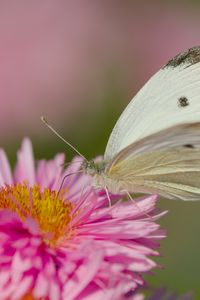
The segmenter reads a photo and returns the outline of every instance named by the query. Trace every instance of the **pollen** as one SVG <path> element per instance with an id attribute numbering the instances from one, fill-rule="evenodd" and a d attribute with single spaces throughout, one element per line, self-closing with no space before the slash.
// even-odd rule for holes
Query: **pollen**
<path id="1" fill-rule="evenodd" d="M 68 235 L 67 228 L 72 218 L 71 211 L 72 213 L 72 205 L 66 198 L 67 191 L 62 191 L 59 195 L 57 191 L 52 191 L 48 188 L 41 190 L 40 186 L 36 185 L 30 188 L 26 183 L 19 183 L 11 186 L 6 186 L 0 189 L 0 209 L 9 209 L 17 213 L 21 220 L 24 221 L 28 217 L 32 217 L 38 225 L 42 236 L 44 240 L 48 245 L 53 247 L 57 246 L 62 239 Z"/>
<path id="2" fill-rule="evenodd" d="M 21 298 L 19 299 L 24 300 L 43 300 L 48 299 L 43 297 L 41 299 L 41 297 L 36 299 L 32 294 L 33 293 L 29 293 L 25 295 Z"/>
<path id="3" fill-rule="evenodd" d="M 33 296 L 33 295 L 28 293 L 27 295 L 26 293 L 25 297 L 24 295 L 22 299 L 21 297 L 21 300 L 46 300 L 43 298 L 37 299 L 34 297 Z"/>

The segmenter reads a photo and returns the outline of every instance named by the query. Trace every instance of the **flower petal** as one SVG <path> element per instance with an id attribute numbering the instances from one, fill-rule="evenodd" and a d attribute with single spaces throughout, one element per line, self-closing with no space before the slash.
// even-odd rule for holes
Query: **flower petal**
<path id="1" fill-rule="evenodd" d="M 20 182 L 22 183 L 27 180 L 30 185 L 34 185 L 36 182 L 35 174 L 34 161 L 32 146 L 32 145 L 29 139 L 27 138 L 25 138 L 22 143 L 22 146 L 20 150 L 18 151 L 17 156 L 18 158 L 17 163 L 14 174 L 15 182 Z"/>
<path id="2" fill-rule="evenodd" d="M 10 165 L 8 161 L 7 157 L 3 149 L 0 149 L 0 173 L 4 183 L 9 184 L 7 185 L 11 185 L 13 183 L 13 179 L 12 177 Z"/>

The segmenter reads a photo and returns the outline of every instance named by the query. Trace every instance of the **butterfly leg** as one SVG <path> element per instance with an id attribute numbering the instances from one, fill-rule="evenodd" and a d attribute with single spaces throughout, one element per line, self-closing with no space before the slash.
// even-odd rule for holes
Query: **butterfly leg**
<path id="1" fill-rule="evenodd" d="M 109 207 L 113 206 L 111 205 L 111 201 L 109 193 L 107 187 L 105 186 L 104 188 L 108 199 Z"/>
<path id="2" fill-rule="evenodd" d="M 109 205 L 110 208 L 112 206 L 110 196 L 108 190 L 109 189 L 105 186 L 103 189 L 105 190 Z M 95 186 L 95 189 L 100 189 L 98 188 L 102 189 L 102 186 Z"/>
<path id="3" fill-rule="evenodd" d="M 137 208 L 139 212 L 144 214 L 145 215 L 149 218 L 151 218 L 151 216 L 147 213 L 146 213 L 138 206 L 137 202 L 133 199 L 131 195 L 127 190 L 123 190 L 124 194 L 125 192 L 126 194 L 130 200 L 132 203 L 133 201 L 133 203 Z"/>

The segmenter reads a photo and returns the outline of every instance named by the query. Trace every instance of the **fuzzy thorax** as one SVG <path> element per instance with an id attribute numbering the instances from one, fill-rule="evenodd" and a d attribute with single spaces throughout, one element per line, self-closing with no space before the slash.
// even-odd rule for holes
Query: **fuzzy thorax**
<path id="1" fill-rule="evenodd" d="M 106 166 L 106 162 L 103 160 L 95 162 L 94 160 L 89 161 L 85 160 L 82 165 L 81 168 L 83 171 L 85 173 L 91 176 L 94 176 L 98 174 L 99 175 L 105 173 Z"/>
<path id="2" fill-rule="evenodd" d="M 82 169 L 84 172 L 85 173 L 93 177 L 93 182 L 95 187 L 101 188 L 104 189 L 108 189 L 109 191 L 110 192 L 114 194 L 119 194 L 123 189 L 121 182 L 108 176 L 107 172 L 106 171 L 106 162 L 103 160 L 96 162 L 92 160 L 90 161 L 84 161 L 82 165 Z"/>

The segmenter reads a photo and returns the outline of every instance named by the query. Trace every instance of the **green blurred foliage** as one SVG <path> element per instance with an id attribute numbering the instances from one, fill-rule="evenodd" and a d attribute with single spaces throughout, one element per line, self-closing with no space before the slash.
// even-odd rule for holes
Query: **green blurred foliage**
<path id="1" fill-rule="evenodd" d="M 161 242 L 161 248 L 160 250 L 161 256 L 155 260 L 162 266 L 160 270 L 156 270 L 153 276 L 147 276 L 146 278 L 148 282 L 154 286 L 157 285 L 166 286 L 171 290 L 175 291 L 179 294 L 190 291 L 194 291 L 194 299 L 196 300 L 200 299 L 200 287 L 199 280 L 200 276 L 199 259 L 200 237 L 199 239 L 200 225 L 200 220 L 199 216 L 200 208 L 200 203 L 196 202 L 172 201 L 160 199 L 158 205 L 162 209 L 168 210 L 168 214 L 160 220 L 161 227 L 167 230 L 167 238 Z"/>

